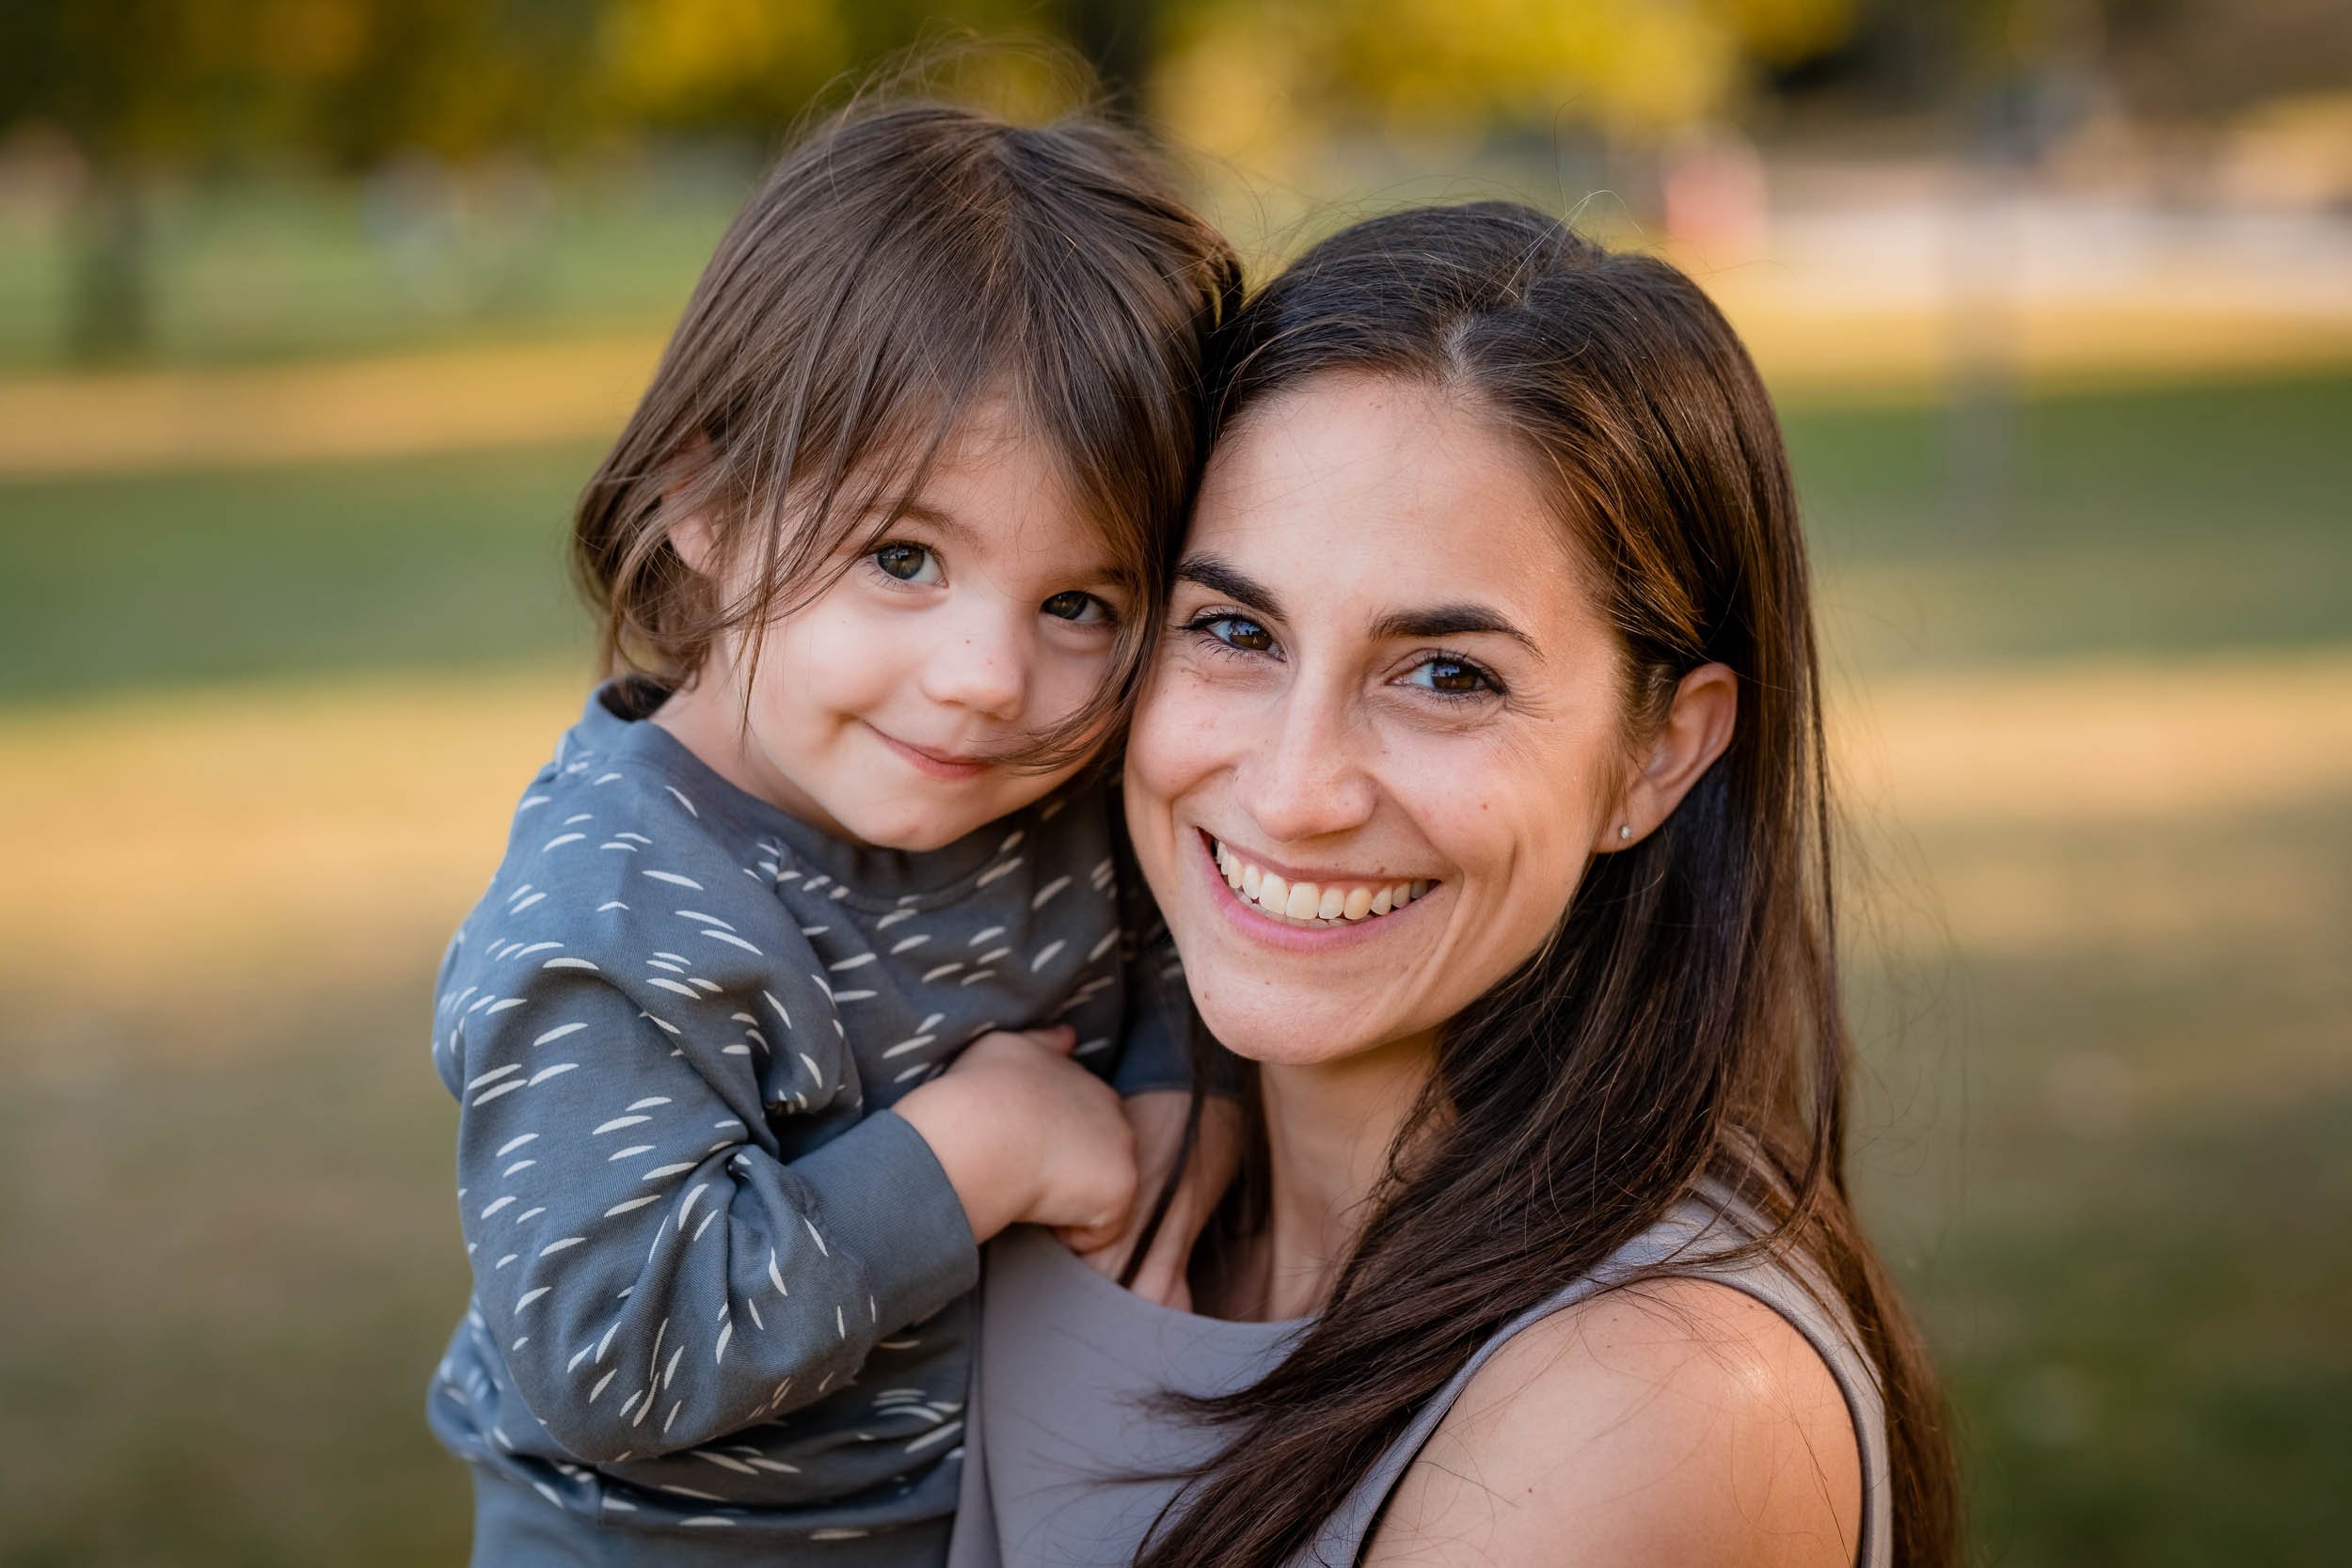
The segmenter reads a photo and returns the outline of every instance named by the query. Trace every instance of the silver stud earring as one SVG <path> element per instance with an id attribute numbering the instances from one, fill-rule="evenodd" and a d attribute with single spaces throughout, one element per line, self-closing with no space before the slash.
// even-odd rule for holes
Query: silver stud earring
<path id="1" fill-rule="evenodd" d="M 1621 824 L 1618 830 L 1618 836 L 1621 841 L 1629 841 L 1633 835 L 1633 831 L 1629 824 Z"/>

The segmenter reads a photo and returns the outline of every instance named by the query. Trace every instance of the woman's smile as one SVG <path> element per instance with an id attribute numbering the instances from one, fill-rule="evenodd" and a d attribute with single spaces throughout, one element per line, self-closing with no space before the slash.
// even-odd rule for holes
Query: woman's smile
<path id="1" fill-rule="evenodd" d="M 1203 830 L 1195 830 L 1202 849 L 1201 867 L 1216 899 L 1236 930 L 1291 951 L 1319 951 L 1337 944 L 1351 945 L 1397 927 L 1393 918 L 1444 885 L 1430 879 L 1367 877 L 1336 871 L 1313 873 L 1294 869 L 1286 872 L 1263 856 L 1243 853 Z"/>

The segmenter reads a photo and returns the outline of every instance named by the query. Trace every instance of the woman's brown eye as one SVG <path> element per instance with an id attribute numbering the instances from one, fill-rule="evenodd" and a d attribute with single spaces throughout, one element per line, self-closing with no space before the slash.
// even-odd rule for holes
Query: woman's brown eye
<path id="1" fill-rule="evenodd" d="M 1424 660 L 1406 674 L 1406 684 L 1418 685 L 1440 694 L 1454 696 L 1473 695 L 1483 690 L 1500 689 L 1498 684 L 1481 668 L 1463 660 L 1445 657 L 1433 657 Z"/>
<path id="2" fill-rule="evenodd" d="M 1208 624 L 1207 628 L 1213 636 L 1231 646 L 1247 651 L 1263 651 L 1271 647 L 1271 635 L 1259 624 L 1243 617 L 1228 616 L 1215 619 Z"/>

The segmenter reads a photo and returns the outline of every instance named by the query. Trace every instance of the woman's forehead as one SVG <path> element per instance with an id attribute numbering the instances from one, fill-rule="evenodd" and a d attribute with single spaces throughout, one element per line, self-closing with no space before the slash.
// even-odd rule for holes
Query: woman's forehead
<path id="1" fill-rule="evenodd" d="M 1270 401 L 1228 433 L 1211 465 L 1187 539 L 1186 558 L 1215 557 L 1274 587 L 1382 604 L 1480 598 L 1503 601 L 1549 619 L 1585 594 L 1581 553 L 1535 479 L 1525 448 L 1459 397 L 1425 384 L 1365 376 L 1325 376 Z"/>

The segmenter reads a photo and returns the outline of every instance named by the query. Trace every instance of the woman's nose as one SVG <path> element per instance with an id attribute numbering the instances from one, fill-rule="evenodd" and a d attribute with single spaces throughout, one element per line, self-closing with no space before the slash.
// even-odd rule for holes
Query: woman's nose
<path id="1" fill-rule="evenodd" d="M 1275 842 L 1295 843 L 1360 828 L 1371 817 L 1378 791 L 1377 781 L 1363 764 L 1369 737 L 1355 720 L 1332 705 L 1294 701 L 1282 706 L 1279 728 L 1263 746 L 1250 749 L 1242 770 L 1242 802 L 1260 830 Z"/>

